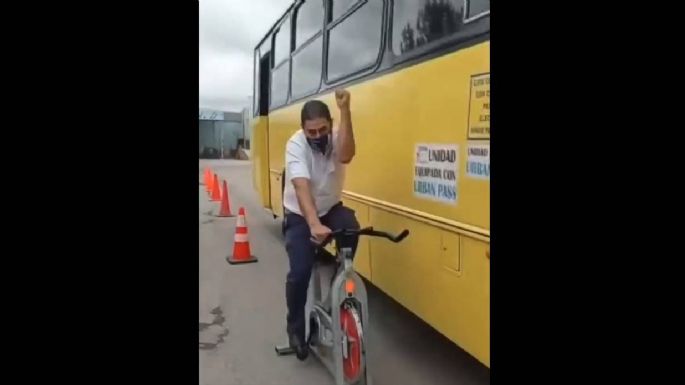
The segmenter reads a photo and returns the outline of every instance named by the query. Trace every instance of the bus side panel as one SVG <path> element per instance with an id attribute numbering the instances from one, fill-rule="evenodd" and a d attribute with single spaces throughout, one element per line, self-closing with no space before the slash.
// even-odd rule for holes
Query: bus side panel
<path id="1" fill-rule="evenodd" d="M 443 243 L 443 262 L 437 265 L 429 279 L 434 283 L 435 295 L 430 298 L 432 312 L 426 316 L 427 320 L 450 339 L 457 342 L 465 350 L 489 367 L 490 363 L 490 262 L 486 251 L 490 249 L 488 243 L 455 233 L 442 231 Z M 454 269 L 452 262 L 456 262 L 458 268 Z"/>
<path id="2" fill-rule="evenodd" d="M 429 225 L 410 220 L 403 216 L 372 207 L 370 211 L 370 221 L 374 228 L 396 234 L 405 229 L 409 229 L 410 235 L 400 243 L 396 244 L 380 238 L 369 238 L 372 260 L 373 283 L 407 308 L 424 320 L 432 305 L 433 290 L 430 277 L 439 261 L 441 241 L 439 231 Z"/>
<path id="3" fill-rule="evenodd" d="M 369 237 L 363 236 L 359 238 L 359 242 L 354 259 L 354 270 L 368 280 L 372 280 L 372 275 L 369 248 Z M 355 215 L 361 227 L 362 228 L 370 226 L 369 215 L 369 206 L 352 200 L 343 198 L 343 204 L 351 209 L 355 211 Z"/>
<path id="4" fill-rule="evenodd" d="M 252 122 L 251 139 L 251 151 L 253 186 L 258 193 L 261 205 L 266 208 L 270 208 L 270 193 L 268 161 L 269 157 L 268 138 L 268 118 L 264 116 L 259 116 L 254 118 Z"/>
<path id="5" fill-rule="evenodd" d="M 410 230 L 410 235 L 402 242 L 397 244 L 381 239 L 370 238 L 371 269 L 373 273 L 373 283 L 387 294 L 472 355 L 486 366 L 490 366 L 489 277 L 489 260 L 486 255 L 487 243 L 408 218 L 403 215 L 388 212 L 381 209 L 370 208 L 370 222 L 374 227 L 396 233 L 406 228 Z"/>
<path id="6" fill-rule="evenodd" d="M 283 217 L 283 213 L 282 194 L 281 190 L 282 180 L 282 173 L 278 171 L 270 170 L 269 175 L 270 183 L 272 187 L 270 191 L 271 194 L 270 197 L 271 210 L 274 216 Z"/>
<path id="7" fill-rule="evenodd" d="M 489 243 L 468 237 L 462 236 L 461 240 L 462 270 L 461 275 L 457 277 L 448 270 L 443 269 L 439 275 L 440 291 L 449 293 L 460 292 L 459 296 L 444 297 L 445 304 L 444 309 L 448 312 L 440 320 L 441 325 L 451 339 L 459 341 L 461 346 L 490 368 L 490 274 Z M 455 326 L 455 316 L 455 315 L 461 313 L 459 321 Z M 437 306 L 442 307 L 440 302 Z M 451 323 L 451 327 L 446 326 Z"/>
<path id="8" fill-rule="evenodd" d="M 471 146 L 488 146 L 489 140 L 471 140 L 468 136 L 469 106 L 471 102 L 472 77 L 489 72 L 489 43 L 483 43 L 364 82 L 350 86 L 353 124 L 357 149 L 354 161 L 349 165 L 345 189 L 352 192 L 487 230 L 490 226 L 490 188 L 488 179 L 471 177 L 467 172 L 468 150 Z M 456 187 L 456 199 L 452 201 L 439 196 L 440 200 L 427 198 L 416 192 L 418 179 L 415 174 L 417 145 L 431 145 L 437 148 L 456 147 L 457 151 L 456 180 L 444 182 Z M 331 94 L 321 98 L 332 107 L 336 104 Z M 335 120 L 339 121 L 338 108 L 330 108 Z"/>
<path id="9" fill-rule="evenodd" d="M 285 146 L 290 137 L 299 129 L 299 108 L 294 106 L 290 106 L 285 108 L 271 111 L 269 117 L 269 172 L 272 189 L 271 190 L 271 207 L 274 215 L 282 217 L 283 213 L 282 194 L 283 194 L 282 187 L 285 162 Z"/>

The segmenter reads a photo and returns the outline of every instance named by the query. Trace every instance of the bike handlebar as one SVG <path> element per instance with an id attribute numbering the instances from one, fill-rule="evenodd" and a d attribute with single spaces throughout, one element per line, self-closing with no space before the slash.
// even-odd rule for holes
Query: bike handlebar
<path id="1" fill-rule="evenodd" d="M 353 236 L 367 235 L 368 236 L 374 236 L 386 238 L 393 242 L 398 243 L 402 241 L 410 232 L 406 229 L 396 236 L 394 236 L 386 232 L 378 231 L 374 230 L 373 227 L 368 227 L 361 229 L 341 229 L 333 231 L 319 244 L 317 244 L 317 248 L 322 249 L 330 243 L 334 239 L 338 240 L 338 237 Z"/>

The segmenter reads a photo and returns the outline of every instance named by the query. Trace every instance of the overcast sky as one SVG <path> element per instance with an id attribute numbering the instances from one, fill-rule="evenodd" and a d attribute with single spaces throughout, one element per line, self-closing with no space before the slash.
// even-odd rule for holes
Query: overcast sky
<path id="1" fill-rule="evenodd" d="M 280 15 L 289 7 L 293 0 L 198 0 L 200 8 L 199 33 L 199 107 L 204 108 L 238 112 L 249 105 L 249 98 L 252 94 L 253 70 L 253 49 Z"/>

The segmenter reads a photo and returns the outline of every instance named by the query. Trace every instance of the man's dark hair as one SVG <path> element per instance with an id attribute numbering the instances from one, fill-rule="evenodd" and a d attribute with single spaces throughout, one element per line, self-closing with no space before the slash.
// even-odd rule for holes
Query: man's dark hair
<path id="1" fill-rule="evenodd" d="M 301 113 L 301 124 L 304 128 L 304 121 L 319 118 L 324 118 L 331 122 L 332 120 L 328 106 L 324 103 L 318 100 L 311 100 L 306 102 L 302 108 Z"/>

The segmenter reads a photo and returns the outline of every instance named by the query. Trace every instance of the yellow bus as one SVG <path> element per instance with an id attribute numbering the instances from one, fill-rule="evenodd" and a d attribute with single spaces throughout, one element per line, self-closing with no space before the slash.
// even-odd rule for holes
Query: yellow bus
<path id="1" fill-rule="evenodd" d="M 304 102 L 315 97 L 329 104 L 334 121 L 340 121 L 332 90 L 343 87 L 350 91 L 356 156 L 348 168 L 343 194 L 344 204 L 355 210 L 360 224 L 395 232 L 408 228 L 411 235 L 399 245 L 362 237 L 354 263 L 357 272 L 485 365 L 490 367 L 490 141 L 490 0 L 295 0 L 254 49 L 254 116 L 251 136 L 254 184 L 264 207 L 280 218 L 283 213 L 285 142 L 300 126 L 300 111 Z"/>

